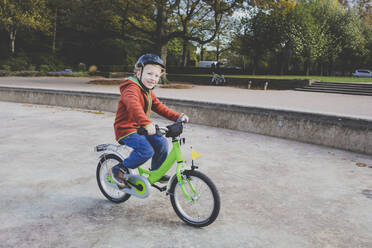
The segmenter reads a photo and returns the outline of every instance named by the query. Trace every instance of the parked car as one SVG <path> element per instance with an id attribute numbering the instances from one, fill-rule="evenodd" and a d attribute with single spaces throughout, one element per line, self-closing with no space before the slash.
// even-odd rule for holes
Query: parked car
<path id="1" fill-rule="evenodd" d="M 218 61 L 199 61 L 198 67 L 201 68 L 211 68 L 213 64 L 215 66 L 217 62 Z"/>
<path id="2" fill-rule="evenodd" d="M 354 77 L 372 77 L 372 70 L 364 69 L 357 69 L 353 74 Z"/>

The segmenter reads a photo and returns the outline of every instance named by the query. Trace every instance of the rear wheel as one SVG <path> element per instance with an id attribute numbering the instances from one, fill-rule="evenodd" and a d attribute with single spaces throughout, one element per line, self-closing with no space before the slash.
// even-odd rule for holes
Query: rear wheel
<path id="1" fill-rule="evenodd" d="M 172 183 L 169 190 L 171 203 L 177 215 L 185 222 L 190 225 L 197 227 L 201 227 L 209 225 L 215 221 L 219 213 L 220 207 L 220 198 L 216 187 L 212 181 L 203 173 L 196 171 L 185 171 L 183 175 L 185 184 L 184 185 L 185 190 L 192 199 L 192 201 L 187 200 L 176 178 Z"/>
<path id="2" fill-rule="evenodd" d="M 130 198 L 130 194 L 125 193 L 121 191 L 117 184 L 113 182 L 110 176 L 109 171 L 112 167 L 120 163 L 122 163 L 122 159 L 118 156 L 113 154 L 104 155 L 100 160 L 97 166 L 96 175 L 98 185 L 100 190 L 107 199 L 113 202 L 118 203 L 124 202 Z"/>

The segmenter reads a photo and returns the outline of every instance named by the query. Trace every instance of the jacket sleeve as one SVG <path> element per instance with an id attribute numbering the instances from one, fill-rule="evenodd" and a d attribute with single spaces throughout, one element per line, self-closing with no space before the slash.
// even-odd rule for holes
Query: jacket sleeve
<path id="1" fill-rule="evenodd" d="M 126 106 L 127 110 L 134 120 L 139 126 L 146 126 L 152 123 L 153 122 L 149 119 L 144 111 L 144 107 L 141 103 L 144 101 L 143 98 L 141 91 L 139 87 L 135 85 L 127 85 L 129 86 L 124 89 L 122 89 L 121 94 L 121 100 Z"/>
<path id="2" fill-rule="evenodd" d="M 156 112 L 158 114 L 172 121 L 176 121 L 181 115 L 181 113 L 178 113 L 170 109 L 158 99 L 152 91 L 151 90 L 152 106 L 152 110 Z"/>

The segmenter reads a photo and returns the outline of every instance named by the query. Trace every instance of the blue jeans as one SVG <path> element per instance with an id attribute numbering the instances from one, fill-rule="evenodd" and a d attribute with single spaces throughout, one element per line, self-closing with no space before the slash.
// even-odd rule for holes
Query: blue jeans
<path id="1" fill-rule="evenodd" d="M 151 168 L 152 170 L 156 170 L 160 167 L 167 157 L 168 153 L 168 143 L 166 138 L 155 135 L 141 135 L 134 133 L 128 136 L 121 139 L 118 143 L 124 144 L 134 149 L 127 158 L 123 162 L 123 166 L 129 168 L 134 169 L 138 167 L 144 163 L 152 157 Z"/>

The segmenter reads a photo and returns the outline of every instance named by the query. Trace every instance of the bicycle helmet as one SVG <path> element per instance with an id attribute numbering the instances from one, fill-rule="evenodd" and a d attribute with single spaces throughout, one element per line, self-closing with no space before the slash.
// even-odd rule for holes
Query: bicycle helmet
<path id="1" fill-rule="evenodd" d="M 138 60 L 135 65 L 135 69 L 142 68 L 146 65 L 149 64 L 153 64 L 161 66 L 164 70 L 165 69 L 165 65 L 163 61 L 158 55 L 152 54 L 143 54 Z"/>

